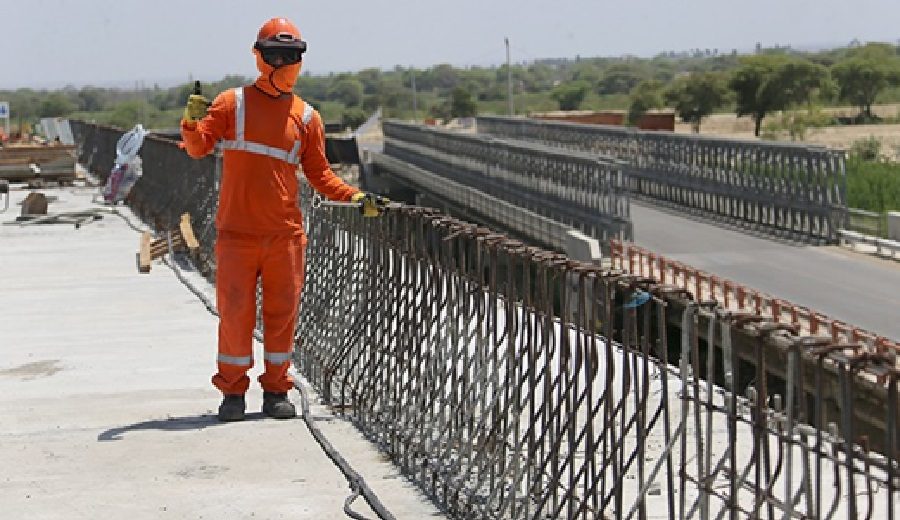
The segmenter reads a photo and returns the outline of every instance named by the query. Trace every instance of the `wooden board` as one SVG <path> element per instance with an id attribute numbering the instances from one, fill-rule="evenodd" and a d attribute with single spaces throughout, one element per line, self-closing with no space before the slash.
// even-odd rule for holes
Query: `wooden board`
<path id="1" fill-rule="evenodd" d="M 190 216 L 188 213 L 184 213 L 181 217 L 179 226 L 179 230 L 184 243 L 188 250 L 191 256 L 195 256 L 199 250 L 199 243 L 196 238 L 192 229 Z"/>
<path id="2" fill-rule="evenodd" d="M 140 273 L 149 273 L 151 269 L 152 258 L 151 253 L 151 246 L 152 238 L 149 232 L 145 231 L 141 236 L 138 257 L 138 269 Z"/>

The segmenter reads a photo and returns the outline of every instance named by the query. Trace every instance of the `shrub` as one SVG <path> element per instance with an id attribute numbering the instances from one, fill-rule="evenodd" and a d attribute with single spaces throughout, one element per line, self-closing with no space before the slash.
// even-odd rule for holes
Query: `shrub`
<path id="1" fill-rule="evenodd" d="M 358 107 L 352 107 L 348 108 L 345 108 L 341 116 L 342 126 L 355 129 L 365 123 L 368 117 L 366 112 L 362 109 Z"/>
<path id="2" fill-rule="evenodd" d="M 863 161 L 876 161 L 880 158 L 882 145 L 881 141 L 873 136 L 868 136 L 870 137 L 857 140 L 852 143 L 850 152 L 851 156 L 859 159 Z"/>
<path id="3" fill-rule="evenodd" d="M 864 160 L 857 156 L 851 156 L 847 163 L 847 201 L 849 206 L 870 211 L 881 212 L 892 210 L 900 210 L 900 164 L 896 163 L 869 161 Z"/>

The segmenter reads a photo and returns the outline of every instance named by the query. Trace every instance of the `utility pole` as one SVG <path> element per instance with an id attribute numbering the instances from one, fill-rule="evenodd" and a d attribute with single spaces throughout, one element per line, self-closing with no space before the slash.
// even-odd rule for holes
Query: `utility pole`
<path id="1" fill-rule="evenodd" d="M 508 115 L 514 115 L 513 96 L 512 76 L 511 69 L 510 56 L 509 41 L 508 36 L 504 38 L 506 49 L 506 58 L 508 78 Z"/>
<path id="2" fill-rule="evenodd" d="M 418 121 L 417 110 L 417 94 L 416 85 L 415 70 L 412 66 L 410 69 L 411 75 L 411 84 L 413 97 L 412 100 L 413 106 L 414 120 Z"/>

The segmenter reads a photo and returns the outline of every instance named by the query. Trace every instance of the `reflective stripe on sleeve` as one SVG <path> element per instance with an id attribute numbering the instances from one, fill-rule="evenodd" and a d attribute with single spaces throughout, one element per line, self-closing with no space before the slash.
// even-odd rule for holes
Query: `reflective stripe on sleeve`
<path id="1" fill-rule="evenodd" d="M 270 363 L 277 364 L 281 364 L 287 362 L 291 359 L 291 353 L 276 353 L 266 352 L 264 355 L 265 360 Z"/>
<path id="2" fill-rule="evenodd" d="M 239 142 L 244 141 L 245 135 L 245 110 L 243 100 L 243 87 L 234 88 L 235 98 L 235 140 Z"/>
<path id="3" fill-rule="evenodd" d="M 217 357 L 217 362 L 240 366 L 252 366 L 252 356 L 231 356 L 219 353 Z"/>
<path id="4" fill-rule="evenodd" d="M 312 106 L 305 102 L 304 103 L 304 110 L 302 116 L 302 121 L 304 125 L 308 124 L 312 118 L 314 113 L 314 110 Z"/>

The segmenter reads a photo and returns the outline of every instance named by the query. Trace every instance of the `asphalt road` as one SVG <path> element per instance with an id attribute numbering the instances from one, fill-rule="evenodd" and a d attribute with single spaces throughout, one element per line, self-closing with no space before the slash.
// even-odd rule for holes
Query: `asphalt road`
<path id="1" fill-rule="evenodd" d="M 699 217 L 685 216 L 646 202 L 632 200 L 631 209 L 636 244 L 700 269 L 748 286 L 760 291 L 809 308 L 831 317 L 896 340 L 900 339 L 900 262 L 880 259 L 834 246 L 818 247 L 780 241 L 742 231 L 704 222 Z"/>

